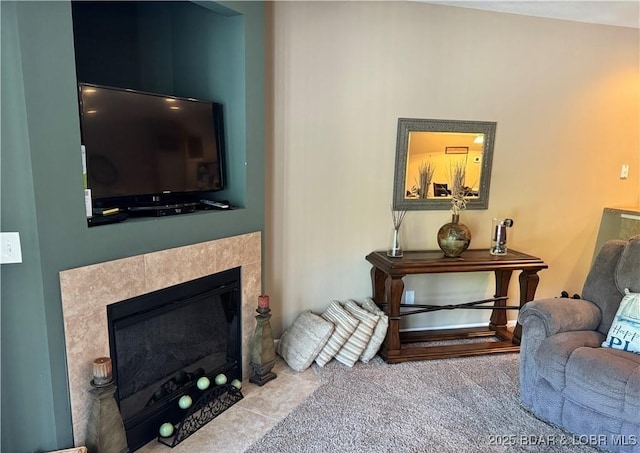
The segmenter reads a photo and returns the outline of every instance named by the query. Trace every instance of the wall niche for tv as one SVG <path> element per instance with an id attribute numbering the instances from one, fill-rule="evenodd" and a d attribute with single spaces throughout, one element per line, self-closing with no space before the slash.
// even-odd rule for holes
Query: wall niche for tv
<path id="1" fill-rule="evenodd" d="M 223 105 L 225 122 L 225 190 L 215 193 L 215 199 L 228 199 L 234 207 L 246 206 L 246 150 L 245 73 L 244 56 L 245 23 L 243 15 L 210 1 L 207 7 L 187 1 L 71 1 L 77 82 L 136 90 L 152 93 L 219 102 Z"/>

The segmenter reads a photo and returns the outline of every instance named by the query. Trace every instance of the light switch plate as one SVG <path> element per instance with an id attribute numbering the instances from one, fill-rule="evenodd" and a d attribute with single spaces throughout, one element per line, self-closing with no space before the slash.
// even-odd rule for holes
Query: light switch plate
<path id="1" fill-rule="evenodd" d="M 621 166 L 620 179 L 627 179 L 629 174 L 629 166 L 628 164 L 624 164 Z"/>
<path id="2" fill-rule="evenodd" d="M 22 263 L 22 257 L 20 241 L 20 237 L 18 232 L 0 232 L 0 264 L 5 264 Z"/>

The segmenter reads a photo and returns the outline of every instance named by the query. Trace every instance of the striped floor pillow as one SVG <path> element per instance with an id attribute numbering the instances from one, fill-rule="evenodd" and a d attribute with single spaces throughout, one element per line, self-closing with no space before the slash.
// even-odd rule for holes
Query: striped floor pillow
<path id="1" fill-rule="evenodd" d="M 355 318 L 346 310 L 342 307 L 338 301 L 333 301 L 321 316 L 324 319 L 333 323 L 335 327 L 333 332 L 323 348 L 317 356 L 315 361 L 319 366 L 323 366 L 331 360 L 342 347 L 352 334 L 360 322 Z"/>
<path id="2" fill-rule="evenodd" d="M 371 313 L 379 316 L 378 320 L 368 344 L 360 357 L 360 361 L 366 363 L 372 359 L 378 352 L 386 336 L 389 322 L 388 317 L 377 305 L 371 298 L 366 298 L 362 304 L 362 307 Z"/>
<path id="3" fill-rule="evenodd" d="M 338 352 L 334 358 L 344 364 L 351 367 L 356 363 L 366 348 L 372 335 L 378 321 L 379 316 L 371 313 L 360 307 L 354 300 L 347 300 L 344 305 L 345 310 L 349 312 L 352 316 L 360 321 L 353 333 Z"/>

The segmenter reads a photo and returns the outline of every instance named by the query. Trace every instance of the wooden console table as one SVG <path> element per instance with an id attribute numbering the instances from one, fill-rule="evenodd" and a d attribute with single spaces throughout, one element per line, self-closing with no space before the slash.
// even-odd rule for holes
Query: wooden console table
<path id="1" fill-rule="evenodd" d="M 371 252 L 366 258 L 373 266 L 371 272 L 374 301 L 383 308 L 389 319 L 389 326 L 380 354 L 388 363 L 398 363 L 406 361 L 468 356 L 504 352 L 519 352 L 521 326 L 517 324 L 513 333 L 507 329 L 506 311 L 510 309 L 518 310 L 527 302 L 533 300 L 539 280 L 537 272 L 548 267 L 540 258 L 511 250 L 504 256 L 491 256 L 488 249 L 466 251 L 458 258 L 444 258 L 442 251 L 405 251 L 402 258 L 389 258 L 384 251 Z M 448 306 L 410 304 L 400 304 L 404 288 L 403 277 L 412 274 L 475 272 L 494 271 L 496 283 L 495 298 Z M 492 309 L 489 325 L 484 327 L 408 332 L 400 332 L 400 320 L 403 315 L 458 308 L 477 309 Z M 404 344 L 468 338 L 497 337 L 497 341 L 447 345 L 401 347 Z M 510 277 L 514 270 L 520 270 L 520 306 L 507 306 L 507 294 Z M 401 313 L 401 307 L 414 309 L 409 312 Z"/>

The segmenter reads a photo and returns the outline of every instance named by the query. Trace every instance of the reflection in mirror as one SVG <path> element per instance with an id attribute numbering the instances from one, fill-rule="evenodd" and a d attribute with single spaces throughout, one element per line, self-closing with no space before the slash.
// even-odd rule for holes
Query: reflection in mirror
<path id="1" fill-rule="evenodd" d="M 467 209 L 486 209 L 488 205 L 489 188 L 493 147 L 496 123 L 489 122 L 415 119 L 400 118 L 398 122 L 398 131 L 394 188 L 394 208 L 403 210 L 450 209 L 453 193 L 457 188 L 459 193 L 465 197 Z M 454 181 L 461 181 L 458 185 Z"/>

